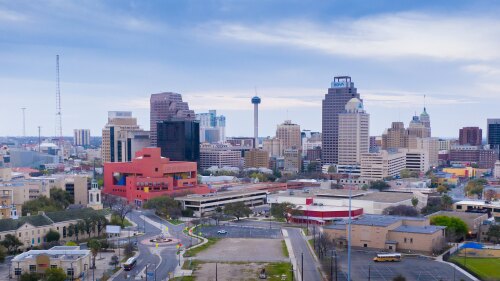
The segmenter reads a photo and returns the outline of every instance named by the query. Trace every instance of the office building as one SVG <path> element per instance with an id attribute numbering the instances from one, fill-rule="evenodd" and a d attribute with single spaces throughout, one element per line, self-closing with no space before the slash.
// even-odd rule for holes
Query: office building
<path id="1" fill-rule="evenodd" d="M 348 101 L 354 98 L 360 99 L 360 95 L 358 94 L 353 82 L 351 81 L 351 77 L 347 76 L 338 76 L 340 77 L 335 77 L 322 102 L 322 164 L 338 164 L 338 136 L 339 114 L 343 112 Z"/>
<path id="2" fill-rule="evenodd" d="M 226 139 L 226 142 L 234 147 L 244 147 L 249 149 L 253 148 L 255 143 L 255 139 L 250 137 L 231 137 Z"/>
<path id="3" fill-rule="evenodd" d="M 104 164 L 104 186 L 103 193 L 122 197 L 123 198 L 137 206 L 141 206 L 150 199 L 156 197 L 164 195 L 172 196 L 186 192 L 191 193 L 209 193 L 208 187 L 197 184 L 197 165 L 195 162 L 175 161 L 161 156 L 161 152 L 160 148 L 146 148 L 136 153 L 135 157 L 131 162 L 123 163 L 113 163 L 109 162 Z"/>
<path id="4" fill-rule="evenodd" d="M 431 225 L 428 218 L 392 216 L 386 215 L 364 215 L 352 222 L 350 241 L 352 247 L 361 248 L 366 248 L 394 252 L 400 252 L 407 251 L 414 252 L 435 253 L 442 250 L 446 246 L 445 231 L 446 227 Z M 345 246 L 349 237 L 346 223 L 343 221 L 323 227 L 325 234 L 331 239 L 335 240 L 341 246 Z"/>
<path id="5" fill-rule="evenodd" d="M 273 138 L 267 138 L 263 140 L 263 150 L 267 151 L 269 153 L 270 157 L 279 157 L 283 156 L 283 144 L 282 140 L 275 137 Z"/>
<path id="6" fill-rule="evenodd" d="M 208 113 L 200 113 L 196 114 L 196 120 L 198 120 L 200 124 L 200 141 L 201 143 L 205 142 L 210 143 L 225 143 L 225 136 L 226 118 L 222 115 L 218 116 L 216 110 L 209 110 Z"/>
<path id="7" fill-rule="evenodd" d="M 282 146 L 282 153 L 288 149 L 301 149 L 301 133 L 300 126 L 291 122 L 291 120 L 285 120 L 284 123 L 277 126 L 276 134 L 276 138 L 281 140 Z"/>
<path id="8" fill-rule="evenodd" d="M 301 149 L 291 148 L 289 149 L 285 149 L 283 154 L 284 158 L 284 167 L 283 171 L 285 172 L 296 173 L 300 172 L 302 169 L 302 158 Z"/>
<path id="9" fill-rule="evenodd" d="M 494 169 L 493 174 L 496 179 L 500 179 L 500 160 L 497 160 L 494 165 Z"/>
<path id="10" fill-rule="evenodd" d="M 449 155 L 449 160 L 451 164 L 459 164 L 468 165 L 477 164 L 479 168 L 488 169 L 494 168 L 495 163 L 498 158 L 498 154 L 496 150 L 490 149 L 484 149 L 480 146 L 456 145 L 451 148 Z"/>
<path id="11" fill-rule="evenodd" d="M 152 94 L 150 98 L 150 134 L 151 146 L 157 147 L 157 123 L 163 121 L 178 120 L 182 120 L 191 121 L 195 120 L 195 115 L 194 111 L 190 110 L 187 102 L 183 102 L 181 94 L 170 92 L 164 92 L 162 93 Z"/>
<path id="12" fill-rule="evenodd" d="M 79 280 L 83 278 L 85 274 L 89 274 L 89 270 L 92 264 L 91 250 L 80 250 L 80 246 L 56 246 L 46 250 L 31 250 L 16 256 L 12 259 L 11 268 L 13 275 L 18 277 L 23 274 L 33 273 L 44 274 L 47 269 L 52 268 L 61 268 L 70 280 Z"/>
<path id="13" fill-rule="evenodd" d="M 126 111 L 110 111 L 108 114 L 108 121 L 102 131 L 102 144 L 101 148 L 102 160 L 104 162 L 121 162 L 126 161 L 126 152 L 124 155 L 124 146 L 127 143 L 124 138 L 127 134 L 127 132 L 134 131 L 143 131 L 137 124 L 137 119 L 132 116 L 132 112 Z"/>
<path id="14" fill-rule="evenodd" d="M 156 122 L 157 130 L 157 147 L 161 148 L 161 155 L 170 159 L 173 161 L 187 161 L 198 162 L 200 158 L 200 142 L 199 133 L 200 133 L 198 121 L 162 121 L 157 123 Z"/>
<path id="15" fill-rule="evenodd" d="M 244 156 L 245 164 L 244 162 L 244 167 L 247 168 L 269 168 L 269 154 L 267 151 L 259 149 L 251 149 L 253 150 L 245 151 Z"/>
<path id="16" fill-rule="evenodd" d="M 306 153 L 306 160 L 312 161 L 321 160 L 322 151 L 321 147 L 317 147 L 319 146 L 312 148 L 313 149 L 308 149 Z"/>
<path id="17" fill-rule="evenodd" d="M 392 122 L 391 128 L 387 129 L 382 136 L 382 149 L 386 150 L 394 148 L 408 148 L 408 132 L 405 127 L 403 122 Z"/>
<path id="18" fill-rule="evenodd" d="M 452 142 L 453 141 L 444 139 L 440 139 L 438 140 L 439 146 L 439 151 L 443 151 L 450 150 L 452 143 Z"/>
<path id="19" fill-rule="evenodd" d="M 202 144 L 200 147 L 200 160 L 198 164 L 200 170 L 204 170 L 213 167 L 221 168 L 226 167 L 242 167 L 243 159 L 241 150 L 235 149 L 231 146 L 226 144 Z"/>
<path id="20" fill-rule="evenodd" d="M 359 166 L 361 161 L 361 155 L 369 152 L 369 114 L 366 113 L 363 107 L 363 103 L 357 98 L 353 98 L 345 105 L 345 112 L 340 113 L 338 116 L 339 120 L 338 129 L 338 166 Z"/>
<path id="21" fill-rule="evenodd" d="M 482 145 L 482 130 L 478 127 L 464 127 L 459 130 L 459 145 L 463 145 L 478 146 Z"/>
<path id="22" fill-rule="evenodd" d="M 497 154 L 499 154 L 500 156 L 500 118 L 496 118 L 498 119 L 487 119 L 487 141 L 490 148 L 496 150 Z"/>
<path id="23" fill-rule="evenodd" d="M 74 145 L 77 146 L 82 146 L 86 147 L 90 145 L 90 130 L 88 129 L 74 129 Z"/>
<path id="24" fill-rule="evenodd" d="M 424 138 L 431 137 L 431 132 L 430 117 L 426 110 L 425 106 L 423 110 L 423 111 L 420 115 L 420 116 L 415 115 L 412 119 L 408 128 L 408 133 L 409 137 L 413 137 Z"/>
<path id="25" fill-rule="evenodd" d="M 423 173 L 427 172 L 430 168 L 430 163 L 429 158 L 428 151 L 421 149 L 407 149 L 402 151 L 406 152 L 405 153 L 406 161 L 406 166 L 405 168 L 412 171 L 422 172 Z"/>
<path id="26" fill-rule="evenodd" d="M 408 148 L 411 149 L 415 149 L 424 151 L 427 154 L 428 162 L 431 167 L 434 166 L 438 166 L 439 162 L 439 139 L 437 138 L 433 138 L 429 137 L 425 138 L 411 137 L 408 142 Z"/>
<path id="27" fill-rule="evenodd" d="M 396 150 L 382 150 L 377 153 L 366 153 L 361 155 L 361 161 L 360 174 L 361 178 L 371 180 L 381 180 L 385 178 L 390 177 L 398 176 L 400 173 L 400 171 L 406 168 L 406 156 L 405 152 L 400 151 Z"/>

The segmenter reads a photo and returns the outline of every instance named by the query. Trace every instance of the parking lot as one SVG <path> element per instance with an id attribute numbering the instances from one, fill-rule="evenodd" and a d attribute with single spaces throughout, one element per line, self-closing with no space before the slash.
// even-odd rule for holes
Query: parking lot
<path id="1" fill-rule="evenodd" d="M 376 253 L 353 251 L 352 253 L 351 266 L 352 280 L 390 281 L 400 274 L 405 277 L 407 281 L 440 281 L 465 280 L 469 281 L 471 280 L 458 271 L 455 271 L 453 267 L 447 264 L 435 261 L 431 259 L 416 257 L 406 257 L 400 262 L 382 262 L 378 263 L 371 261 Z M 343 281 L 347 280 L 345 272 L 347 271 L 347 254 L 344 252 L 338 254 L 339 270 L 339 280 Z"/>
<path id="2" fill-rule="evenodd" d="M 289 261 L 283 254 L 281 240 L 275 239 L 256 239 L 234 238 L 220 239 L 217 243 L 206 250 L 199 253 L 196 257 L 197 260 L 219 262 L 276 262 Z"/>
<path id="3" fill-rule="evenodd" d="M 196 231 L 200 231 L 204 237 L 232 238 L 265 238 L 278 239 L 282 238 L 280 229 L 272 229 L 258 228 L 247 226 L 243 226 L 226 225 L 222 226 L 203 226 Z M 224 230 L 228 232 L 225 234 L 219 234 L 216 232 L 220 230 Z"/>

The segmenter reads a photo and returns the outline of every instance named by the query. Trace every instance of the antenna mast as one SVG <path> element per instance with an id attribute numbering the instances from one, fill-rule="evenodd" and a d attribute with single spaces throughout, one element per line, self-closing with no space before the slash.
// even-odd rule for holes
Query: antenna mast
<path id="1" fill-rule="evenodd" d="M 59 55 L 56 55 L 56 132 L 58 139 L 58 143 L 60 150 L 61 156 L 60 161 L 63 162 L 64 160 L 64 144 L 62 132 L 62 124 L 61 103 L 60 85 L 59 64 Z"/>

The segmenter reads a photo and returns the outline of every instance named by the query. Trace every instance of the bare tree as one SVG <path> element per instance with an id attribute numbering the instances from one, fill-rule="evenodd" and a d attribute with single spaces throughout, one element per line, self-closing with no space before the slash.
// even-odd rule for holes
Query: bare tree
<path id="1" fill-rule="evenodd" d="M 111 208 L 120 200 L 119 197 L 113 195 L 107 194 L 102 194 L 102 202 L 104 207 L 107 208 Z"/>
<path id="2" fill-rule="evenodd" d="M 114 204 L 114 213 L 119 217 L 121 221 L 121 225 L 123 226 L 125 219 L 126 215 L 131 212 L 134 208 L 134 207 L 125 200 L 123 199 L 119 199 L 121 200 L 117 200 L 116 204 Z"/>

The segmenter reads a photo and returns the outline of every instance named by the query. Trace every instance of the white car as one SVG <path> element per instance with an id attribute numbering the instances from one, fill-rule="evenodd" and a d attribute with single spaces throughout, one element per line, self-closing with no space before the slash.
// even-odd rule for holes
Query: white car
<path id="1" fill-rule="evenodd" d="M 229 233 L 225 230 L 219 230 L 218 229 L 217 234 L 226 234 Z"/>

